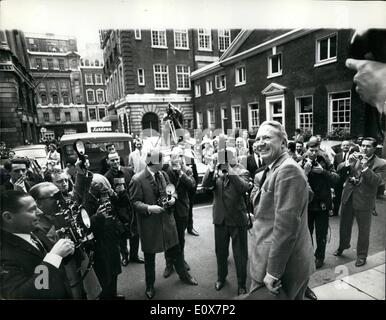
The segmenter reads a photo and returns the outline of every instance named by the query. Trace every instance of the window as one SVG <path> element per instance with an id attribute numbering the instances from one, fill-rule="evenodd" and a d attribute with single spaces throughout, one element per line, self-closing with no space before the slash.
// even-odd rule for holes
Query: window
<path id="1" fill-rule="evenodd" d="M 53 59 L 49 58 L 47 60 L 48 65 L 48 69 L 53 69 Z"/>
<path id="2" fill-rule="evenodd" d="M 230 35 L 230 30 L 219 30 L 218 33 L 219 51 L 222 52 L 224 51 L 229 47 L 230 43 L 231 36 Z"/>
<path id="3" fill-rule="evenodd" d="M 198 129 L 203 129 L 203 117 L 202 112 L 196 112 L 196 116 L 197 126 Z"/>
<path id="4" fill-rule="evenodd" d="M 216 75 L 215 77 L 216 85 L 216 89 L 218 89 L 220 91 L 226 90 L 226 78 L 225 74 L 220 74 L 222 75 Z"/>
<path id="5" fill-rule="evenodd" d="M 85 84 L 88 85 L 92 85 L 93 83 L 93 79 L 92 74 L 85 74 Z"/>
<path id="6" fill-rule="evenodd" d="M 327 37 L 317 40 L 316 64 L 316 65 L 321 64 L 332 62 L 335 62 L 337 59 L 337 36 L 338 35 L 334 34 Z"/>
<path id="7" fill-rule="evenodd" d="M 68 93 L 64 93 L 62 94 L 63 100 L 63 104 L 65 105 L 69 105 L 70 103 L 69 101 L 69 97 Z"/>
<path id="8" fill-rule="evenodd" d="M 88 59 L 86 59 L 85 62 L 85 66 L 90 66 L 90 63 Z"/>
<path id="9" fill-rule="evenodd" d="M 59 104 L 59 101 L 58 96 L 55 92 L 53 95 L 52 93 L 52 103 L 55 104 Z"/>
<path id="10" fill-rule="evenodd" d="M 185 65 L 177 65 L 176 68 L 177 88 L 178 90 L 185 89 L 190 89 L 190 67 Z"/>
<path id="11" fill-rule="evenodd" d="M 214 129 L 215 127 L 215 113 L 214 109 L 210 109 L 207 111 L 208 121 L 208 128 L 210 129 Z"/>
<path id="12" fill-rule="evenodd" d="M 195 97 L 200 97 L 201 95 L 201 89 L 200 84 L 195 84 Z"/>
<path id="13" fill-rule="evenodd" d="M 141 30 L 140 29 L 136 29 L 134 30 L 135 34 L 135 40 L 141 40 Z"/>
<path id="14" fill-rule="evenodd" d="M 198 50 L 207 51 L 212 51 L 211 36 L 211 30 L 209 29 L 198 29 Z"/>
<path id="15" fill-rule="evenodd" d="M 176 49 L 189 49 L 188 40 L 188 33 L 187 29 L 184 29 L 180 30 L 174 30 L 174 44 Z"/>
<path id="16" fill-rule="evenodd" d="M 102 121 L 102 119 L 106 116 L 106 112 L 105 108 L 99 108 L 98 111 L 99 120 Z"/>
<path id="17" fill-rule="evenodd" d="M 313 100 L 312 96 L 308 96 L 306 97 L 302 97 L 296 98 L 296 105 L 297 119 L 296 127 L 301 129 L 304 131 L 310 131 L 311 135 L 312 134 L 313 130 Z"/>
<path id="18" fill-rule="evenodd" d="M 47 99 L 47 95 L 45 93 L 41 93 L 43 94 L 40 94 L 41 104 L 43 105 L 47 105 L 48 103 Z"/>
<path id="19" fill-rule="evenodd" d="M 99 60 L 95 60 L 95 63 L 94 63 L 96 67 L 98 67 L 100 63 L 99 64 Z"/>
<path id="20" fill-rule="evenodd" d="M 95 97 L 94 90 L 90 89 L 88 89 L 87 91 L 86 89 L 87 101 L 89 103 L 94 103 L 95 101 Z"/>
<path id="21" fill-rule="evenodd" d="M 45 122 L 49 122 L 49 113 L 47 112 L 43 112 L 44 123 Z"/>
<path id="22" fill-rule="evenodd" d="M 83 122 L 83 112 L 81 111 L 78 112 L 79 121 L 82 122 Z"/>
<path id="23" fill-rule="evenodd" d="M 212 94 L 213 92 L 213 81 L 211 79 L 207 79 L 209 80 L 206 80 L 206 95 Z"/>
<path id="24" fill-rule="evenodd" d="M 59 69 L 61 70 L 65 70 L 65 66 L 64 61 L 63 59 L 59 59 Z"/>
<path id="25" fill-rule="evenodd" d="M 227 120 L 228 122 L 227 113 L 227 109 L 228 108 L 225 107 L 221 108 L 221 115 L 222 123 L 221 121 L 223 133 L 226 134 L 227 126 Z"/>
<path id="26" fill-rule="evenodd" d="M 65 121 L 67 122 L 71 122 L 71 113 L 69 112 L 65 112 Z"/>
<path id="27" fill-rule="evenodd" d="M 78 65 L 78 63 L 76 59 L 72 59 L 74 60 L 71 60 L 71 68 L 73 69 L 77 69 Z"/>
<path id="28" fill-rule="evenodd" d="M 144 69 L 143 68 L 139 68 L 137 69 L 138 85 L 142 86 L 146 85 L 145 84 Z"/>
<path id="29" fill-rule="evenodd" d="M 329 100 L 330 122 L 330 131 L 339 130 L 345 130 L 350 133 L 351 106 L 351 94 L 348 90 L 347 92 L 342 92 L 329 94 Z"/>
<path id="30" fill-rule="evenodd" d="M 259 107 L 258 103 L 250 103 L 248 104 L 249 118 L 249 129 L 252 130 L 257 130 L 260 124 L 259 115 Z"/>
<path id="31" fill-rule="evenodd" d="M 153 66 L 154 70 L 154 75 L 155 89 L 169 89 L 168 69 L 168 67 L 169 66 L 165 65 L 158 64 Z"/>
<path id="32" fill-rule="evenodd" d="M 266 119 L 269 120 L 274 120 L 279 122 L 284 125 L 285 123 L 285 115 L 284 111 L 285 109 L 285 104 L 284 95 L 278 95 L 274 96 L 270 96 L 266 97 Z"/>
<path id="33" fill-rule="evenodd" d="M 95 74 L 95 84 L 102 85 L 103 85 L 103 81 L 102 76 L 101 74 Z"/>
<path id="34" fill-rule="evenodd" d="M 95 121 L 97 120 L 96 109 L 94 108 L 89 108 L 89 120 L 91 121 Z"/>
<path id="35" fill-rule="evenodd" d="M 232 129 L 242 128 L 241 127 L 241 115 L 240 106 L 232 106 Z"/>
<path id="36" fill-rule="evenodd" d="M 275 54 L 270 56 L 268 59 L 268 76 L 270 77 L 282 75 L 282 56 L 280 52 L 279 54 Z"/>
<path id="37" fill-rule="evenodd" d="M 60 114 L 60 110 L 55 108 L 54 110 L 53 108 L 54 118 L 55 116 L 55 121 L 58 122 L 61 120 Z"/>
<path id="38" fill-rule="evenodd" d="M 166 41 L 166 30 L 152 30 L 151 35 L 152 33 L 152 47 L 167 48 Z"/>
<path id="39" fill-rule="evenodd" d="M 103 103 L 105 99 L 104 98 L 104 90 L 102 89 L 98 89 L 96 92 L 97 98 L 97 102 L 99 103 Z"/>
<path id="40" fill-rule="evenodd" d="M 36 58 L 36 69 L 42 69 L 42 62 L 41 58 Z"/>
<path id="41" fill-rule="evenodd" d="M 239 66 L 241 67 L 236 67 L 235 72 L 235 77 L 236 81 L 235 84 L 236 86 L 245 84 L 246 82 L 246 74 L 245 70 L 246 70 L 245 66 Z"/>

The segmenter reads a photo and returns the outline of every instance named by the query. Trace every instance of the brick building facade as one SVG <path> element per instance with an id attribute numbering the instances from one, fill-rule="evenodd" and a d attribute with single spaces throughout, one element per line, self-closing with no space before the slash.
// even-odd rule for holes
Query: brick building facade
<path id="1" fill-rule="evenodd" d="M 35 144 L 38 140 L 38 121 L 33 79 L 30 73 L 25 38 L 23 32 L 17 30 L 5 31 L 0 31 L 0 141 L 4 141 L 8 147 L 14 147 L 20 145 L 24 145 L 26 142 Z"/>
<path id="2" fill-rule="evenodd" d="M 101 46 L 104 52 L 104 73 L 106 78 L 107 98 L 109 105 L 109 112 L 117 112 L 119 131 L 140 134 L 142 130 L 151 128 L 158 132 L 162 131 L 162 120 L 169 102 L 179 108 L 183 114 L 184 128 L 194 130 L 193 118 L 192 89 L 190 82 L 190 74 L 196 69 L 218 60 L 219 56 L 227 49 L 237 32 L 228 30 L 207 30 L 203 29 L 191 30 L 170 30 L 160 29 L 144 30 L 137 29 L 133 30 L 105 30 L 100 32 Z"/>
<path id="3" fill-rule="evenodd" d="M 82 81 L 80 71 L 80 56 L 77 51 L 77 42 L 75 38 L 67 36 L 49 34 L 42 34 L 26 33 L 26 40 L 30 66 L 36 85 L 36 93 L 39 122 L 46 130 L 44 134 L 45 138 L 52 139 L 57 139 L 64 134 L 69 134 L 79 132 L 86 132 L 86 113 L 83 96 Z"/>
<path id="4" fill-rule="evenodd" d="M 327 29 L 300 29 L 298 30 L 243 30 L 225 53 L 221 56 L 220 60 L 192 73 L 192 84 L 195 88 L 194 106 L 195 110 L 195 123 L 198 128 L 228 130 L 242 129 L 255 130 L 264 120 L 273 119 L 283 123 L 290 137 L 294 134 L 295 128 L 299 127 L 312 133 L 327 136 L 337 131 L 354 136 L 366 134 L 377 135 L 373 121 L 365 115 L 363 105 L 353 86 L 353 72 L 344 66 L 348 55 L 347 51 L 352 35 L 352 30 L 344 29 L 337 30 Z"/>

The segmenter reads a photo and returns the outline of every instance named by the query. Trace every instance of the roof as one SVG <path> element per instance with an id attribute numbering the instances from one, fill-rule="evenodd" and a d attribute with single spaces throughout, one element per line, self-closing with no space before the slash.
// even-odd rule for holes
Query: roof
<path id="1" fill-rule="evenodd" d="M 250 31 L 242 30 L 232 43 L 230 47 L 226 50 L 219 60 L 195 71 L 191 73 L 191 79 L 194 80 L 220 70 L 223 66 L 234 63 L 260 53 L 269 49 L 275 46 L 277 46 L 293 40 L 306 34 L 315 31 L 314 29 L 294 29 L 288 32 L 287 32 L 267 41 L 260 43 L 253 47 L 239 53 L 235 54 L 242 44 L 248 38 L 251 33 Z"/>

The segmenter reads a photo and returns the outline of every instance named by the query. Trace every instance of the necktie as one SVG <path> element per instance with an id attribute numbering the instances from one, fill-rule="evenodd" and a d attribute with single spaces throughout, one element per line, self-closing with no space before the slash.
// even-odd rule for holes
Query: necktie
<path id="1" fill-rule="evenodd" d="M 158 171 L 156 174 L 155 172 L 154 178 L 155 176 L 155 181 L 157 186 L 158 192 L 158 194 L 160 194 L 162 189 L 162 183 L 161 179 L 160 174 Z"/>
<path id="2" fill-rule="evenodd" d="M 344 163 L 347 159 L 345 158 L 347 158 L 347 154 L 348 153 L 344 152 L 343 161 Z"/>
<path id="3" fill-rule="evenodd" d="M 267 175 L 268 171 L 269 173 L 270 168 L 267 166 L 264 171 L 262 177 L 260 181 L 260 188 L 262 187 L 266 179 Z"/>
<path id="4" fill-rule="evenodd" d="M 262 161 L 260 157 L 258 157 L 258 168 L 261 168 L 262 166 Z"/>
<path id="5" fill-rule="evenodd" d="M 30 236 L 31 234 L 31 239 L 32 241 L 38 248 L 42 253 L 47 253 L 47 251 L 44 247 L 42 243 L 35 234 L 31 233 Z"/>

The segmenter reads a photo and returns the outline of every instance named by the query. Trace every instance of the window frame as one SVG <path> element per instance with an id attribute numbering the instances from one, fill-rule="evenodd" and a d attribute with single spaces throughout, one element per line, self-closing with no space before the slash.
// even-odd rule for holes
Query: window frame
<path id="1" fill-rule="evenodd" d="M 85 73 L 85 84 L 88 85 L 93 85 L 93 77 L 91 73 Z"/>
<path id="2" fill-rule="evenodd" d="M 232 113 L 232 129 L 241 129 L 242 127 L 241 109 L 241 105 L 232 105 L 231 109 Z M 238 108 L 238 110 L 239 120 L 236 120 L 236 114 L 235 109 Z M 239 127 L 235 124 L 238 123 L 241 125 Z"/>
<path id="3" fill-rule="evenodd" d="M 87 89 L 86 92 L 86 99 L 87 103 L 95 103 L 95 91 L 92 89 Z M 88 94 L 90 92 L 92 92 L 93 96 L 93 101 L 90 100 Z"/>
<path id="4" fill-rule="evenodd" d="M 201 87 L 200 83 L 196 83 L 195 86 L 195 96 L 196 98 L 201 96 Z"/>
<path id="5" fill-rule="evenodd" d="M 282 52 L 275 52 L 269 56 L 268 59 L 268 74 L 267 78 L 271 78 L 275 77 L 280 76 L 283 74 L 283 65 L 282 56 L 283 58 Z M 281 58 L 277 61 L 281 62 L 279 64 L 279 71 L 275 72 L 273 72 L 272 68 L 273 66 L 272 61 L 275 56 L 279 56 Z"/>
<path id="6" fill-rule="evenodd" d="M 141 29 L 134 29 L 134 36 L 135 40 L 142 40 L 141 33 Z"/>
<path id="7" fill-rule="evenodd" d="M 303 130 L 303 133 L 305 130 L 309 130 L 311 134 L 313 134 L 314 122 L 313 111 L 314 113 L 314 102 L 313 95 L 303 95 L 301 96 L 296 96 L 295 99 L 296 126 L 296 128 L 299 128 Z M 308 112 L 304 113 L 300 112 L 301 103 L 300 105 L 300 103 L 302 98 L 308 98 L 310 97 L 311 98 L 312 112 Z M 307 114 L 311 114 L 311 126 L 306 127 L 301 125 L 301 116 L 302 114 L 307 115 Z"/>
<path id="8" fill-rule="evenodd" d="M 98 109 L 95 107 L 88 107 L 88 119 L 91 121 L 97 121 L 97 115 L 98 115 L 96 110 Z M 91 118 L 90 111 L 92 111 L 92 109 L 95 113 L 95 119 Z"/>
<path id="9" fill-rule="evenodd" d="M 178 50 L 189 50 L 189 40 L 188 29 L 175 29 L 174 32 L 174 48 Z M 186 36 L 186 47 L 182 46 L 178 46 L 177 43 L 177 34 L 183 35 L 184 33 Z M 181 42 L 182 44 L 182 40 L 181 38 Z"/>
<path id="10" fill-rule="evenodd" d="M 229 29 L 219 29 L 218 32 L 218 47 L 220 52 L 224 52 L 229 48 L 231 41 L 231 30 Z M 228 38 L 229 42 L 227 47 L 222 49 L 221 46 L 221 38 L 225 38 L 224 39 Z M 224 32 L 229 32 L 229 35 L 227 36 L 224 34 L 219 34 L 222 33 L 226 33 Z"/>
<path id="11" fill-rule="evenodd" d="M 235 67 L 235 86 L 241 86 L 246 84 L 246 66 L 244 65 L 240 65 Z M 239 73 L 238 71 L 243 69 L 244 70 L 243 74 L 243 78 L 244 78 L 241 82 L 239 78 Z"/>
<path id="12" fill-rule="evenodd" d="M 154 48 L 167 49 L 167 40 L 166 29 L 152 29 L 151 32 L 151 47 Z M 153 32 L 157 32 L 157 41 L 160 42 L 160 34 L 161 32 L 164 33 L 164 40 L 165 44 L 164 45 L 154 44 L 154 41 Z"/>
<path id="13" fill-rule="evenodd" d="M 71 122 L 71 112 L 66 111 L 65 113 L 64 111 L 64 116 L 65 122 Z M 67 116 L 70 116 L 68 117 L 69 119 L 68 121 Z"/>
<path id="14" fill-rule="evenodd" d="M 191 90 L 190 77 L 190 67 L 189 65 L 185 65 L 180 64 L 176 65 L 176 89 L 180 91 L 182 91 Z M 188 87 L 179 87 L 179 83 L 178 78 L 180 76 L 182 76 L 183 83 L 185 86 L 185 77 L 187 76 L 188 83 Z M 188 70 L 187 73 L 183 71 L 184 72 L 178 72 L 178 67 L 182 67 L 184 70 L 187 66 Z"/>
<path id="15" fill-rule="evenodd" d="M 215 109 L 213 108 L 209 108 L 207 111 L 207 128 L 211 129 L 215 129 L 216 127 L 216 125 L 215 120 L 216 122 L 215 115 Z M 213 114 L 213 115 L 211 114 L 212 112 Z"/>
<path id="16" fill-rule="evenodd" d="M 78 116 L 79 122 L 83 122 L 84 121 L 83 118 L 84 120 L 83 113 L 82 111 L 78 111 Z"/>
<path id="17" fill-rule="evenodd" d="M 137 76 L 138 86 L 145 86 L 145 79 L 144 68 L 137 68 Z M 140 81 L 141 76 L 140 73 L 140 69 L 142 72 L 142 78 L 143 78 L 142 80 L 144 81 Z"/>
<path id="18" fill-rule="evenodd" d="M 222 74 L 215 75 L 215 87 L 219 92 L 227 90 L 226 89 L 226 74 L 224 73 L 220 73 Z M 218 85 L 219 83 L 218 79 L 221 77 L 224 77 L 224 86 L 221 86 L 221 87 Z M 221 82 L 222 84 L 222 81 Z"/>
<path id="19" fill-rule="evenodd" d="M 98 73 L 96 74 L 95 75 L 95 84 L 98 85 L 103 85 L 103 75 L 99 73 Z M 101 79 L 100 80 L 100 81 L 97 80 Z"/>
<path id="20" fill-rule="evenodd" d="M 269 120 L 273 120 L 273 116 L 278 115 L 276 114 L 271 114 L 271 110 L 270 103 L 280 101 L 282 105 L 282 110 L 281 114 L 282 122 L 281 122 L 284 127 L 285 127 L 285 99 L 284 94 L 280 95 L 268 96 L 266 98 L 266 119 Z"/>
<path id="21" fill-rule="evenodd" d="M 153 66 L 154 84 L 154 89 L 157 90 L 170 90 L 169 70 L 169 66 L 166 64 L 154 64 Z M 163 84 L 162 75 L 165 74 L 167 75 L 167 87 L 156 87 L 157 82 L 156 79 L 157 74 L 160 74 L 161 84 Z M 166 67 L 166 73 L 163 71 L 156 72 L 156 66 L 165 67 Z"/>
<path id="22" fill-rule="evenodd" d="M 316 49 L 315 54 L 315 62 L 314 67 L 322 66 L 328 64 L 333 63 L 337 61 L 338 51 L 338 32 L 334 32 L 316 39 L 316 43 L 315 48 Z M 321 60 L 320 57 L 320 45 L 321 41 L 328 39 L 327 44 L 327 51 L 328 57 L 325 59 Z M 330 56 L 330 47 L 331 43 L 330 39 L 335 36 L 336 37 L 335 50 L 335 56 L 331 57 Z"/>
<path id="23" fill-rule="evenodd" d="M 43 112 L 43 122 L 50 122 L 50 113 L 48 112 Z"/>
<path id="24" fill-rule="evenodd" d="M 258 102 L 251 102 L 249 103 L 248 104 L 248 124 L 249 130 L 253 130 L 259 128 L 260 124 L 260 107 Z M 253 121 L 254 119 L 252 111 L 257 111 L 257 124 L 256 126 L 253 125 Z M 257 105 L 257 110 L 256 109 L 252 109 L 252 105 Z"/>
<path id="25" fill-rule="evenodd" d="M 333 118 L 333 103 L 331 102 L 338 100 L 344 100 L 349 99 L 350 104 L 349 107 L 349 120 L 342 123 L 346 123 L 348 124 L 348 133 L 351 133 L 351 125 L 352 105 L 352 95 L 351 90 L 341 90 L 343 91 L 338 91 L 328 92 L 327 98 L 328 100 L 328 124 L 329 132 L 333 132 L 333 123 L 334 125 Z M 335 94 L 341 94 L 343 93 L 349 93 L 349 97 L 336 99 L 332 100 L 330 97 Z M 336 122 L 336 123 L 340 123 L 342 122 Z"/>
<path id="26" fill-rule="evenodd" d="M 197 111 L 196 114 L 196 124 L 198 129 L 203 129 L 203 115 L 201 111 Z"/>
<path id="27" fill-rule="evenodd" d="M 104 90 L 99 88 L 99 89 L 96 90 L 96 95 L 95 93 L 96 98 L 96 102 L 99 103 L 104 103 L 105 101 L 105 97 Z M 99 100 L 98 93 L 102 93 L 102 101 Z"/>
<path id="28" fill-rule="evenodd" d="M 206 79 L 205 83 L 206 89 L 206 95 L 214 94 L 213 93 L 213 79 Z M 208 84 L 208 83 L 212 84 L 210 85 L 210 89 L 209 91 Z"/>
<path id="29" fill-rule="evenodd" d="M 213 51 L 212 48 L 212 40 L 211 29 L 197 29 L 197 37 L 198 45 L 197 50 L 200 51 Z M 205 37 L 209 37 L 208 46 L 206 47 L 201 47 L 200 42 L 200 37 L 204 37 L 204 42 L 206 42 L 206 41 Z M 200 35 L 200 30 L 204 32 L 201 34 Z M 209 30 L 209 33 L 205 33 L 208 32 Z M 210 48 L 207 48 L 208 47 Z"/>

